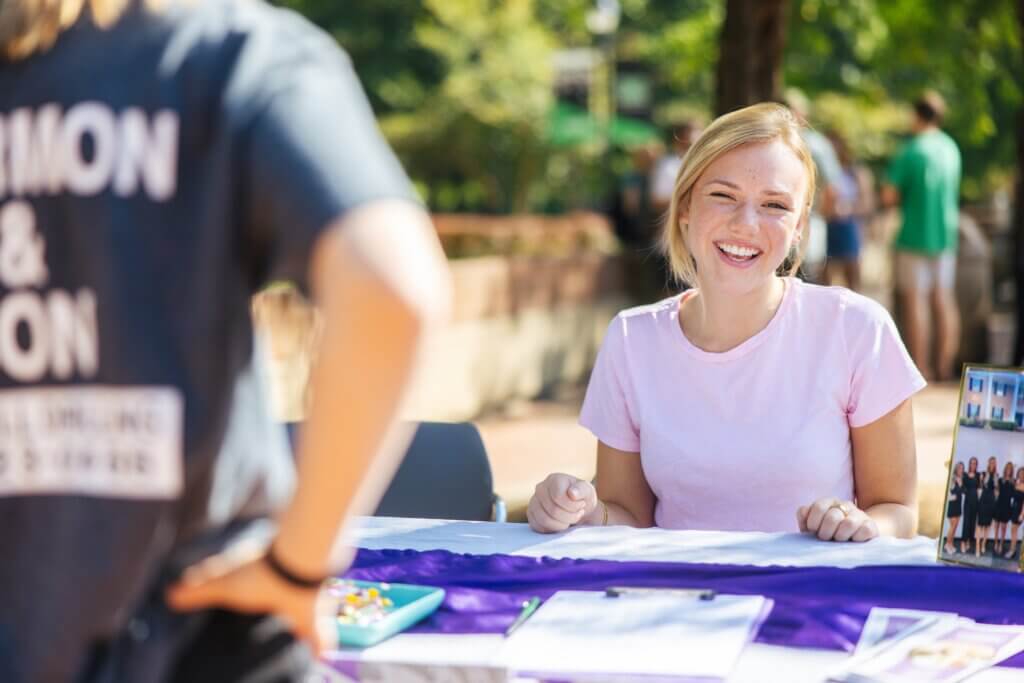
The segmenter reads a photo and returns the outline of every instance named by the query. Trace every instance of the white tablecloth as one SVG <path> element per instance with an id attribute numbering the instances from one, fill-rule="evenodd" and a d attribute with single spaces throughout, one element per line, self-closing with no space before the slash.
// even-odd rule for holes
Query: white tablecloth
<path id="1" fill-rule="evenodd" d="M 446 550 L 462 553 L 562 557 L 590 559 L 768 565 L 848 567 L 877 564 L 931 564 L 936 562 L 936 541 L 923 536 L 910 540 L 878 539 L 862 544 L 825 543 L 806 535 L 738 532 L 678 531 L 621 527 L 578 528 L 562 534 L 540 535 L 519 524 L 388 518 L 361 518 L 348 534 L 351 544 L 370 549 Z M 327 654 L 328 661 L 359 660 L 361 681 L 504 681 L 485 667 L 502 643 L 500 635 L 402 634 L 364 651 L 340 651 Z M 848 655 L 843 652 L 779 647 L 754 643 L 746 648 L 729 683 L 816 683 Z M 1024 678 L 1022 670 L 995 668 L 973 677 L 971 683 L 1020 683 Z"/>
<path id="2" fill-rule="evenodd" d="M 848 567 L 877 564 L 935 564 L 937 541 L 923 536 L 910 540 L 879 538 L 866 543 L 825 543 L 805 534 L 746 532 L 677 531 L 656 528 L 642 529 L 621 526 L 576 528 L 564 533 L 547 535 L 535 533 L 525 524 L 389 518 L 362 518 L 350 536 L 352 544 L 371 549 L 410 549 L 417 550 L 446 549 L 454 552 L 480 554 L 505 554 L 536 557 L 733 564 Z"/>

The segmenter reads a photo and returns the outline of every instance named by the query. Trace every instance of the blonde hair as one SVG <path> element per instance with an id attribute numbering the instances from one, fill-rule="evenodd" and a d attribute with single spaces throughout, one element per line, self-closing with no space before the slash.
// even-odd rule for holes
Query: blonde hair
<path id="1" fill-rule="evenodd" d="M 680 209 L 689 203 L 694 185 L 710 164 L 727 152 L 745 145 L 768 143 L 779 139 L 791 148 L 803 164 L 808 176 L 806 200 L 800 220 L 800 230 L 805 228 L 815 192 L 816 176 L 814 161 L 800 133 L 806 124 L 785 106 L 773 103 L 760 103 L 726 114 L 714 120 L 687 152 L 677 176 L 667 218 L 663 228 L 661 245 L 677 281 L 696 286 L 697 282 L 697 267 L 686 243 L 687 228 L 679 225 Z M 802 250 L 798 249 L 780 269 L 788 276 L 798 271 L 802 258 Z"/>
<path id="2" fill-rule="evenodd" d="M 79 19 L 85 6 L 89 7 L 91 18 L 96 25 L 105 28 L 114 24 L 133 0 L 0 0 L 0 59 L 18 60 L 49 49 L 56 41 L 60 33 Z M 145 5 L 152 10 L 163 6 L 163 0 L 145 0 Z"/>

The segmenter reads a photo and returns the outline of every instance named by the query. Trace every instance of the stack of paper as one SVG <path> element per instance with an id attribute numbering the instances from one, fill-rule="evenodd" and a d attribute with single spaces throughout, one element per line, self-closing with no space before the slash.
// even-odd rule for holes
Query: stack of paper
<path id="1" fill-rule="evenodd" d="M 829 680 L 844 683 L 913 683 L 917 682 L 954 683 L 970 676 L 1024 650 L 1024 627 L 981 624 L 947 613 L 876 609 L 870 614 L 854 656 L 830 676 Z"/>
<path id="2" fill-rule="evenodd" d="M 677 680 L 720 680 L 728 676 L 742 652 L 770 610 L 771 601 L 761 596 L 720 595 L 710 600 L 656 592 L 611 598 L 596 592 L 564 591 L 555 594 L 519 629 L 508 638 L 499 656 L 503 665 L 518 675 L 579 681 L 622 680 L 624 676 L 638 677 L 645 676 Z"/>

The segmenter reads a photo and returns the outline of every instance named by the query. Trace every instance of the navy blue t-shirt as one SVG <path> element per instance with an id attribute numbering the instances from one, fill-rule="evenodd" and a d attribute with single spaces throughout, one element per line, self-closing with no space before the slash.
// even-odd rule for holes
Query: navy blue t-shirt
<path id="1" fill-rule="evenodd" d="M 355 206 L 383 198 L 414 198 L 410 183 L 380 135 L 348 59 L 331 39 L 296 15 L 249 0 L 205 0 L 153 14 L 134 5 L 111 30 L 101 31 L 84 18 L 62 35 L 53 49 L 19 62 L 0 63 L 0 681 L 75 681 L 98 646 L 118 637 L 166 579 L 188 562 L 223 545 L 246 520 L 264 517 L 288 498 L 294 477 L 283 433 L 268 416 L 254 359 L 249 298 L 261 286 L 279 277 L 304 282 L 312 248 L 323 228 Z M 149 672 L 158 676 L 160 655 L 148 655 Z M 150 647 L 160 649 L 160 634 L 148 625 Z"/>

